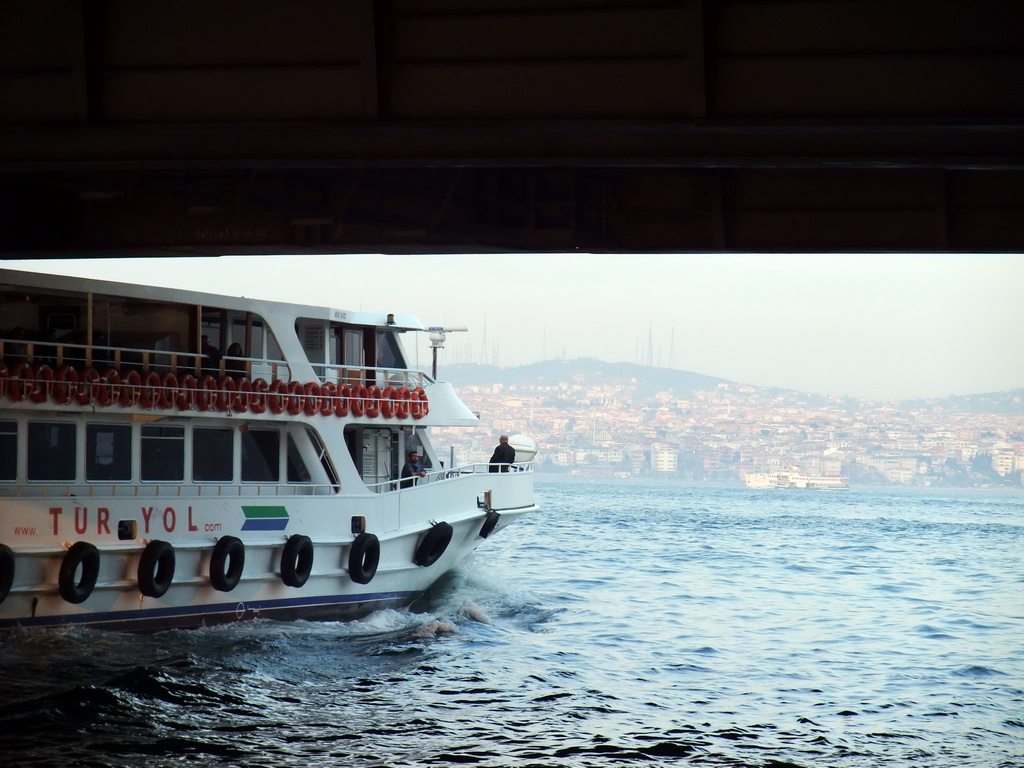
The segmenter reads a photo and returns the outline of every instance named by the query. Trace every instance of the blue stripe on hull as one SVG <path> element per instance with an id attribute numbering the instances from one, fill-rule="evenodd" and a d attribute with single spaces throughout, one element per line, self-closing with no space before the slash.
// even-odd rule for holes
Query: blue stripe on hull
<path id="1" fill-rule="evenodd" d="M 246 519 L 241 527 L 241 531 L 284 531 L 290 519 L 285 517 L 283 518 L 254 518 Z"/>

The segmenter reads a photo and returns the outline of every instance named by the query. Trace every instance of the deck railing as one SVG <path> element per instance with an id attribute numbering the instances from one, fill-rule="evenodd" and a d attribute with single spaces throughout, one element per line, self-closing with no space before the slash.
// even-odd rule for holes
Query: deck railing
<path id="1" fill-rule="evenodd" d="M 423 477 L 400 478 L 367 485 L 370 490 L 379 493 L 383 493 L 398 490 L 409 490 L 423 485 L 453 480 L 467 475 L 484 474 L 498 471 L 501 466 L 508 466 L 508 472 L 514 473 L 525 472 L 533 472 L 533 461 L 529 462 L 519 462 L 508 465 L 477 463 L 451 468 L 432 469 Z"/>
<path id="2" fill-rule="evenodd" d="M 102 376 L 109 368 L 117 371 L 122 382 L 128 373 L 133 371 L 141 376 L 154 372 L 161 376 L 192 374 L 198 379 L 205 374 L 219 381 L 224 376 L 238 380 L 263 378 L 270 384 L 280 381 L 289 383 L 296 378 L 289 361 L 270 358 L 228 356 L 212 359 L 200 353 L 100 345 L 29 341 L 0 337 L 0 365 L 6 368 L 6 375 L 10 377 L 21 362 L 27 364 L 30 370 L 21 373 L 22 381 L 45 385 L 51 379 L 38 375 L 41 366 L 47 366 L 49 375 L 56 379 L 65 366 L 79 373 L 90 367 Z M 354 387 L 375 385 L 382 390 L 389 386 L 411 390 L 428 386 L 434 380 L 425 372 L 407 369 L 365 366 L 326 364 L 311 364 L 321 384 L 329 383 Z"/>
<path id="3" fill-rule="evenodd" d="M 0 497 L 37 498 L 73 498 L 77 499 L 102 498 L 207 498 L 262 497 L 275 498 L 335 495 L 341 491 L 340 486 L 335 484 L 273 484 L 269 483 L 215 484 L 134 483 L 127 481 L 123 483 L 0 483 Z"/>
<path id="4" fill-rule="evenodd" d="M 181 483 L 140 483 L 127 481 L 123 483 L 0 483 L 0 498 L 145 498 L 275 498 L 342 495 L 347 489 L 339 484 L 291 483 L 283 484 L 263 483 L 225 484 Z M 381 493 L 413 489 L 424 485 L 455 480 L 463 476 L 489 473 L 494 465 L 478 463 L 448 469 L 430 470 L 425 477 L 397 479 L 364 485 L 370 492 Z M 510 464 L 509 473 L 534 472 L 532 462 Z"/>
<path id="5" fill-rule="evenodd" d="M 320 379 L 320 383 L 333 383 L 339 386 L 347 384 L 351 386 L 366 386 L 375 385 L 382 389 L 388 386 L 397 388 L 402 387 L 412 390 L 418 387 L 425 387 L 434 380 L 424 372 L 415 370 L 394 368 L 340 365 L 313 364 L 313 368 Z"/>
<path id="6" fill-rule="evenodd" d="M 47 365 L 54 371 L 66 365 L 79 370 L 90 367 L 101 371 L 110 368 L 123 372 L 134 370 L 140 373 L 148 372 L 203 375 L 208 374 L 218 378 L 223 375 L 240 376 L 268 375 L 273 379 L 290 380 L 290 367 L 287 361 L 278 359 L 232 356 L 224 355 L 215 360 L 202 353 L 74 343 L 29 341 L 0 337 L 0 359 L 10 371 L 20 361 L 32 366 Z"/>

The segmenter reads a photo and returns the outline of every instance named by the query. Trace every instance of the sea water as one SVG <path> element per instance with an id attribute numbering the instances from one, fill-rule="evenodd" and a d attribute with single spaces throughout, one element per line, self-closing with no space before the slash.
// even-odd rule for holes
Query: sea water
<path id="1" fill-rule="evenodd" d="M 79 628 L 18 631 L 0 637 L 0 766 L 73 766 L 622 766 L 671 765 L 787 767 L 1024 767 L 1024 493 L 758 490 L 659 483 L 580 483 L 538 480 L 542 510 L 494 536 L 411 610 L 379 612 L 352 623 L 254 622 L 197 630 L 131 636 Z"/>

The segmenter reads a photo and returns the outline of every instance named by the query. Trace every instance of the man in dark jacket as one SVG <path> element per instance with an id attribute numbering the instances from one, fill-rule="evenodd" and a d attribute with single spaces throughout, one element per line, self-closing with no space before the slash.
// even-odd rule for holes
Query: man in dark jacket
<path id="1" fill-rule="evenodd" d="M 407 461 L 403 467 L 401 474 L 402 480 L 400 484 L 400 488 L 406 488 L 414 486 L 418 478 L 424 477 L 426 473 L 423 466 L 420 461 L 420 457 L 417 451 L 413 450 L 408 452 Z"/>
<path id="2" fill-rule="evenodd" d="M 515 449 L 508 443 L 509 439 L 507 435 L 501 435 L 499 441 L 489 461 L 489 472 L 508 472 L 510 464 L 515 461 Z"/>

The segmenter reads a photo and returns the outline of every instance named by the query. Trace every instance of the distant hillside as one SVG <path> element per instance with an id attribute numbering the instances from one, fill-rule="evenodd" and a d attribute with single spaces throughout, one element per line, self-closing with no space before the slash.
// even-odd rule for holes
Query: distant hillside
<path id="1" fill-rule="evenodd" d="M 725 379 L 692 372 L 623 362 L 613 363 L 591 358 L 578 358 L 570 360 L 553 360 L 506 368 L 477 364 L 441 365 L 438 377 L 458 387 L 477 385 L 483 386 L 498 382 L 511 386 L 552 385 L 577 378 L 586 385 L 635 383 L 648 390 L 671 391 L 681 398 L 691 397 L 695 391 L 712 389 L 722 383 L 738 386 L 742 384 Z M 896 404 L 901 410 L 908 410 L 1014 414 L 1024 412 L 1024 388 L 1010 391 L 902 401 Z M 852 397 L 838 398 L 832 396 L 768 387 L 752 386 L 761 396 L 773 398 L 781 397 L 798 405 L 811 406 L 840 406 L 852 411 L 864 406 L 865 402 Z"/>
<path id="2" fill-rule="evenodd" d="M 735 383 L 724 379 L 691 372 L 622 362 L 616 363 L 602 361 L 594 358 L 580 358 L 569 360 L 553 360 L 506 368 L 475 364 L 445 365 L 439 372 L 439 378 L 449 381 L 455 386 L 486 385 L 499 382 L 509 386 L 552 385 L 579 377 L 590 386 L 604 383 L 625 384 L 635 382 L 647 388 L 672 391 L 680 396 L 691 396 L 695 391 L 712 389 L 720 383 Z"/>
<path id="3" fill-rule="evenodd" d="M 902 401 L 900 407 L 907 410 L 933 411 L 938 409 L 959 412 L 1018 414 L 1024 413 L 1024 389 L 1018 388 L 1006 391 L 966 395 L 955 395 L 944 398 L 933 398 Z"/>

